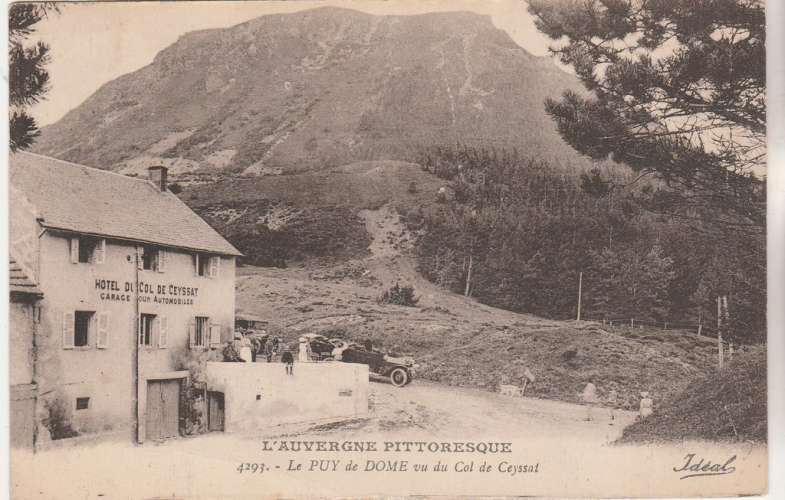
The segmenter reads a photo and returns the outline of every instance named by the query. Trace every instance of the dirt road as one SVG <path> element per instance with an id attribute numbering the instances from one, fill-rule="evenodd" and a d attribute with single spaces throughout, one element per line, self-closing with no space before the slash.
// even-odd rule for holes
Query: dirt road
<path id="1" fill-rule="evenodd" d="M 422 437 L 462 436 L 466 438 L 483 438 L 491 434 L 526 440 L 547 438 L 568 435 L 600 445 L 616 439 L 623 428 L 634 420 L 636 413 L 614 410 L 612 419 L 610 410 L 598 407 L 591 409 L 585 406 L 539 399 L 511 397 L 468 388 L 450 387 L 424 381 L 417 381 L 403 388 L 396 388 L 386 382 L 371 382 L 371 417 L 367 421 L 335 426 L 333 431 L 341 435 L 345 431 L 382 432 L 386 435 L 398 433 L 410 435 L 414 432 Z"/>
<path id="2" fill-rule="evenodd" d="M 252 434 L 216 433 L 136 446 L 128 442 L 110 442 L 46 451 L 34 455 L 15 453 L 11 461 L 13 484 L 15 498 L 57 499 L 62 498 L 249 498 L 312 497 L 316 484 L 322 496 L 368 496 L 396 492 L 401 495 L 452 493 L 510 495 L 542 495 L 547 493 L 574 496 L 585 494 L 623 495 L 618 474 L 607 474 L 608 469 L 633 474 L 645 469 L 665 478 L 687 451 L 705 448 L 706 444 L 690 443 L 659 450 L 655 458 L 650 447 L 607 446 L 635 416 L 629 412 L 616 412 L 612 422 L 608 410 L 594 409 L 592 421 L 586 421 L 587 407 L 545 400 L 506 397 L 486 392 L 417 381 L 401 390 L 379 381 L 371 384 L 370 415 L 366 418 L 328 424 L 309 423 L 264 429 Z M 505 455 L 386 453 L 319 453 L 267 451 L 263 443 L 328 441 L 377 442 L 380 448 L 386 442 L 509 442 L 513 452 Z M 352 460 L 364 464 L 416 463 L 449 464 L 444 473 L 406 474 L 383 472 L 346 472 L 345 466 Z M 749 448 L 739 455 L 739 466 L 758 467 L 765 462 L 765 449 Z M 494 466 L 486 481 L 458 484 L 453 481 L 471 479 L 485 461 Z M 525 464 L 536 467 L 539 473 L 516 475 L 508 464 Z M 239 473 L 244 463 L 265 465 L 264 473 Z M 696 483 L 697 492 L 711 493 L 714 482 Z M 707 453 L 728 454 L 728 448 L 712 444 Z M 311 467 L 340 463 L 334 472 L 317 470 Z M 634 492 L 644 495 L 649 481 L 659 481 L 653 475 Z M 455 475 L 456 467 L 473 467 L 473 472 Z"/>

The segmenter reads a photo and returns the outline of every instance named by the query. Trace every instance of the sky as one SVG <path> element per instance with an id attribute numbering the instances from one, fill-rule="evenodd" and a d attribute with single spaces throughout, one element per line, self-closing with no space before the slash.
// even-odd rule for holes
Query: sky
<path id="1" fill-rule="evenodd" d="M 51 61 L 48 67 L 51 79 L 51 88 L 45 100 L 32 107 L 31 112 L 41 126 L 53 123 L 93 94 L 102 84 L 143 67 L 152 62 L 157 53 L 173 43 L 185 33 L 201 29 L 229 27 L 266 14 L 293 12 L 323 6 L 338 6 L 375 14 L 403 15 L 439 11 L 469 11 L 490 16 L 495 25 L 509 34 L 514 41 L 534 55 L 546 56 L 549 40 L 538 32 L 523 0 L 406 0 L 384 1 L 358 0 L 292 1 L 246 2 L 205 1 L 197 2 L 106 2 L 83 4 L 73 3 L 61 4 L 60 14 L 52 14 L 39 24 L 34 38 L 48 42 L 51 48 Z"/>

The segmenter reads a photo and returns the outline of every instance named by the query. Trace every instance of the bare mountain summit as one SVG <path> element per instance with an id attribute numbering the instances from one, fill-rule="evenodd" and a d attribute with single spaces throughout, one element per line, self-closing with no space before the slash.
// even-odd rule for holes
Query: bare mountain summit
<path id="1" fill-rule="evenodd" d="M 412 161 L 420 147 L 461 143 L 517 149 L 549 159 L 576 161 L 577 157 L 561 140 L 543 108 L 543 99 L 580 86 L 574 77 L 558 69 L 549 59 L 532 56 L 484 16 L 461 12 L 404 16 L 375 16 L 344 9 L 323 8 L 296 13 L 264 16 L 230 28 L 190 32 L 159 53 L 150 65 L 108 83 L 60 121 L 45 128 L 35 148 L 38 152 L 83 164 L 126 172 L 139 172 L 153 163 L 164 163 L 175 173 L 206 169 L 261 174 L 322 169 L 361 160 L 398 159 Z"/>

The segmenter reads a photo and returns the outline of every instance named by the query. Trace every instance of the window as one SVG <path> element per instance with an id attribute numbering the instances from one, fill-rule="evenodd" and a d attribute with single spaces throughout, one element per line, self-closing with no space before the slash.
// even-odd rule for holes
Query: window
<path id="1" fill-rule="evenodd" d="M 73 345 L 75 347 L 83 347 L 88 345 L 89 337 L 89 333 L 91 328 L 94 312 L 84 311 L 76 311 L 74 316 Z"/>
<path id="2" fill-rule="evenodd" d="M 196 254 L 195 256 L 196 274 L 199 276 L 207 276 L 209 273 L 209 265 L 210 257 L 205 254 Z"/>
<path id="3" fill-rule="evenodd" d="M 191 349 L 198 348 L 217 347 L 221 345 L 221 328 L 220 324 L 211 323 L 210 318 L 201 316 L 196 316 L 189 324 L 188 330 L 189 334 L 189 345 Z"/>
<path id="4" fill-rule="evenodd" d="M 72 263 L 84 263 L 103 264 L 105 260 L 106 248 L 106 240 L 88 236 L 79 236 L 70 238 L 70 255 Z"/>
<path id="5" fill-rule="evenodd" d="M 143 247 L 142 262 L 142 269 L 149 270 L 158 271 L 158 250 L 152 247 L 146 246 Z"/>
<path id="6" fill-rule="evenodd" d="M 195 347 L 203 347 L 206 345 L 205 341 L 207 337 L 209 330 L 209 318 L 205 317 L 196 317 L 194 340 L 193 343 Z"/>
<path id="7" fill-rule="evenodd" d="M 156 316 L 151 314 L 141 314 L 140 320 L 139 339 L 139 345 L 144 346 L 152 346 L 153 331 L 155 323 Z"/>
<path id="8" fill-rule="evenodd" d="M 76 398 L 76 410 L 85 410 L 89 408 L 89 402 L 90 398 L 88 397 L 78 397 L 80 398 Z"/>
<path id="9" fill-rule="evenodd" d="M 98 244 L 98 239 L 90 237 L 83 236 L 78 239 L 78 261 L 81 263 L 88 263 L 92 261 L 93 255 Z"/>
<path id="10" fill-rule="evenodd" d="M 138 269 L 143 270 L 147 270 L 159 272 L 164 272 L 167 259 L 167 253 L 165 249 L 159 248 L 152 246 L 143 246 L 141 249 L 141 254 L 137 260 Z"/>
<path id="11" fill-rule="evenodd" d="M 92 340 L 99 349 L 106 349 L 109 345 L 109 330 L 110 322 L 109 313 L 105 311 L 98 313 L 91 311 L 71 311 L 63 313 L 62 334 L 62 344 L 64 349 L 71 349 L 77 347 L 87 347 Z"/>
<path id="12" fill-rule="evenodd" d="M 195 270 L 196 275 L 214 278 L 218 276 L 220 265 L 220 256 L 212 256 L 208 254 L 201 254 L 194 254 Z"/>

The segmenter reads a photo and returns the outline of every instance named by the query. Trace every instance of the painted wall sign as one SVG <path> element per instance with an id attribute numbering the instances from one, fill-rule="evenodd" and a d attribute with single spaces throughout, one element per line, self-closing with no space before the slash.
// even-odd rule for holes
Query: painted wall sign
<path id="1" fill-rule="evenodd" d="M 194 299 L 198 297 L 199 288 L 179 285 L 172 283 L 153 283 L 138 281 L 138 288 L 134 282 L 103 279 L 95 279 L 95 289 L 99 291 L 100 300 L 124 302 L 131 302 L 138 289 L 139 303 L 152 303 L 168 305 L 194 305 Z"/>

